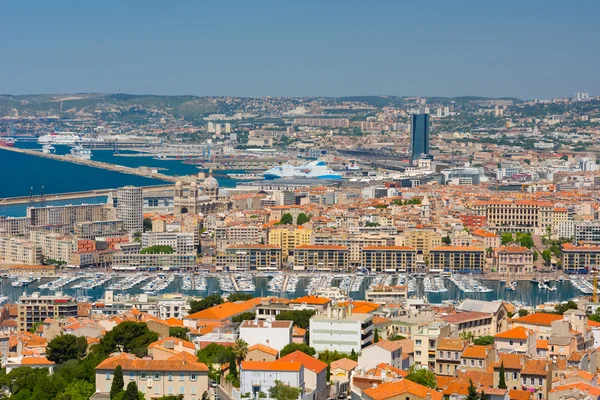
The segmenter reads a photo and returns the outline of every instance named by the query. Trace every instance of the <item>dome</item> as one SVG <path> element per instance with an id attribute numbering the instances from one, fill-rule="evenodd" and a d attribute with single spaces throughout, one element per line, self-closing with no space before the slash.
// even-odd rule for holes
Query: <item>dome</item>
<path id="1" fill-rule="evenodd" d="M 218 181 L 214 178 L 215 177 L 210 176 L 203 181 L 202 186 L 203 188 L 210 189 L 214 189 L 219 187 Z"/>

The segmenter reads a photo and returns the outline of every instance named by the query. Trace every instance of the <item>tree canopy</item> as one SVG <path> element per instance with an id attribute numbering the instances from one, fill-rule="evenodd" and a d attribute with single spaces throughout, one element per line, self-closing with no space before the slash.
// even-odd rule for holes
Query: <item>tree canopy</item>
<path id="1" fill-rule="evenodd" d="M 487 335 L 489 336 L 481 336 L 475 339 L 474 339 L 473 343 L 476 345 L 480 345 L 484 346 L 491 345 L 494 343 L 494 338 L 495 337 Z"/>
<path id="2" fill-rule="evenodd" d="M 280 357 L 283 357 L 298 350 L 308 355 L 313 356 L 316 354 L 316 350 L 305 343 L 290 343 L 282 348 L 282 350 L 280 350 Z"/>
<path id="3" fill-rule="evenodd" d="M 297 217 L 297 225 L 302 225 L 310 221 L 310 217 L 309 217 L 304 213 L 299 213 Z"/>
<path id="4" fill-rule="evenodd" d="M 303 329 L 308 329 L 310 322 L 310 318 L 316 314 L 316 311 L 312 310 L 294 310 L 290 311 L 282 311 L 276 316 L 276 320 L 293 321 L 294 325 L 295 325 Z"/>
<path id="5" fill-rule="evenodd" d="M 418 369 L 413 366 L 409 368 L 409 373 L 405 379 L 412 381 L 419 384 L 430 388 L 435 389 L 437 385 L 436 377 L 435 374 L 430 371 L 426 368 L 420 368 Z"/>
<path id="6" fill-rule="evenodd" d="M 190 303 L 190 314 L 205 310 L 216 305 L 222 304 L 224 302 L 220 294 L 211 294 L 200 300 L 192 300 Z"/>
<path id="7" fill-rule="evenodd" d="M 275 385 L 269 388 L 269 397 L 273 398 L 277 400 L 297 400 L 302 392 L 302 388 L 294 387 L 286 385 L 280 381 L 275 381 Z"/>
<path id="8" fill-rule="evenodd" d="M 252 312 L 245 312 L 233 317 L 231 322 L 240 323 L 246 320 L 253 320 L 256 318 L 256 314 Z"/>
<path id="9" fill-rule="evenodd" d="M 125 352 L 134 354 L 139 357 L 147 355 L 147 346 L 158 339 L 158 334 L 149 330 L 145 323 L 139 322 L 125 321 L 116 326 L 103 337 L 97 347 L 106 356 L 120 348 Z"/>
<path id="10" fill-rule="evenodd" d="M 246 301 L 252 299 L 254 296 L 252 294 L 246 293 L 236 292 L 232 292 L 234 293 L 229 294 L 227 298 L 227 301 L 231 302 L 242 301 Z"/>
<path id="11" fill-rule="evenodd" d="M 114 371 L 113 381 L 112 382 L 110 392 L 110 397 L 111 399 L 116 397 L 124 388 L 124 382 L 122 369 L 123 368 L 119 365 L 118 364 Z"/>
<path id="12" fill-rule="evenodd" d="M 187 334 L 189 331 L 189 329 L 185 327 L 181 327 L 175 326 L 177 327 L 170 327 L 169 330 L 169 336 L 171 337 L 175 337 L 180 339 L 187 340 Z"/>
<path id="13" fill-rule="evenodd" d="M 142 254 L 172 254 L 173 250 L 172 246 L 166 245 L 157 245 L 155 246 L 146 247 L 139 252 Z"/>
<path id="14" fill-rule="evenodd" d="M 555 306 L 555 308 L 557 313 L 562 315 L 566 311 L 570 309 L 577 309 L 577 303 L 571 300 L 569 300 L 569 301 L 565 303 L 561 303 Z"/>
<path id="15" fill-rule="evenodd" d="M 223 364 L 228 363 L 232 356 L 233 352 L 232 348 L 223 346 L 215 343 L 211 343 L 199 351 L 198 350 L 197 356 L 199 361 L 208 365 L 211 364 Z"/>
<path id="16" fill-rule="evenodd" d="M 67 334 L 58 336 L 48 343 L 46 350 L 48 360 L 53 361 L 58 364 L 62 364 L 66 361 L 73 359 L 80 359 L 85 355 L 87 348 L 87 339 L 84 337 L 77 337 L 73 335 Z"/>
<path id="17" fill-rule="evenodd" d="M 293 223 L 293 217 L 291 213 L 284 213 L 281 218 L 279 222 L 280 225 L 292 225 Z"/>

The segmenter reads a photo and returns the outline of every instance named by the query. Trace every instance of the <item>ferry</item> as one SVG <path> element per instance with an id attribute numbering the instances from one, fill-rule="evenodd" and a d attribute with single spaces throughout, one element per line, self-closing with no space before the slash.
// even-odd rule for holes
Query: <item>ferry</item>
<path id="1" fill-rule="evenodd" d="M 38 139 L 38 143 L 43 144 L 62 144 L 66 145 L 73 144 L 80 140 L 80 136 L 76 135 L 75 133 L 69 132 L 60 132 L 58 133 L 54 133 L 47 135 L 40 136 Z"/>
<path id="2" fill-rule="evenodd" d="M 303 165 L 297 166 L 289 164 L 285 164 L 274 167 L 264 172 L 263 176 L 265 180 L 269 180 L 285 178 L 314 178 L 318 179 L 341 180 L 342 176 L 338 173 L 327 167 L 324 161 L 319 160 Z"/>
<path id="3" fill-rule="evenodd" d="M 1 146 L 6 147 L 14 147 L 15 143 L 15 141 L 13 138 L 9 137 L 3 137 L 5 138 L 0 138 L 0 148 Z"/>
<path id="4" fill-rule="evenodd" d="M 70 153 L 73 157 L 85 160 L 90 160 L 92 155 L 91 151 L 88 149 L 86 149 L 81 146 L 76 146 L 72 148 Z"/>

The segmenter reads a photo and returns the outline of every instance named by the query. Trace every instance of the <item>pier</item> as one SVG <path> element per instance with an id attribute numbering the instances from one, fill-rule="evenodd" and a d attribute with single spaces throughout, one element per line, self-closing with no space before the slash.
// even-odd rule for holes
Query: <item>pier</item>
<path id="1" fill-rule="evenodd" d="M 286 275 L 282 286 L 282 292 L 286 292 L 287 291 L 287 287 L 290 275 Z"/>
<path id="2" fill-rule="evenodd" d="M 82 165 L 128 174 L 170 182 L 174 182 L 181 181 L 190 183 L 196 179 L 194 176 L 170 176 L 157 172 L 153 172 L 153 168 L 144 167 L 134 168 L 96 161 L 77 158 L 70 155 L 60 155 L 44 153 L 40 151 L 28 149 L 24 149 L 13 147 L 1 147 L 0 149 L 34 156 L 43 157 L 64 162 L 69 162 Z"/>
<path id="3" fill-rule="evenodd" d="M 236 292 L 240 291 L 239 290 L 239 287 L 235 278 L 233 275 L 234 274 L 230 274 L 230 276 L 229 276 L 231 280 Z"/>

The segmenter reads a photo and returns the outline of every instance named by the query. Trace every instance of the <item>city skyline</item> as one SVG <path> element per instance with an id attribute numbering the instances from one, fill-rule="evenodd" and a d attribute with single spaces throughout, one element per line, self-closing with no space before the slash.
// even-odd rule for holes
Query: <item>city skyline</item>
<path id="1" fill-rule="evenodd" d="M 358 95 L 441 96 L 519 97 L 523 99 L 565 97 L 577 92 L 599 93 L 600 87 L 593 67 L 600 56 L 590 51 L 591 39 L 599 33 L 593 18 L 599 6 L 594 2 L 579 2 L 577 8 L 558 2 L 510 2 L 502 9 L 475 2 L 458 5 L 433 2 L 426 5 L 386 3 L 375 4 L 345 3 L 345 8 L 332 3 L 299 6 L 264 2 L 261 6 L 238 3 L 232 6 L 216 4 L 185 4 L 177 8 L 159 8 L 157 3 L 129 3 L 127 7 L 116 3 L 100 6 L 65 3 L 58 7 L 35 1 L 33 6 L 20 3 L 3 5 L 7 15 L 11 15 L 0 31 L 8 61 L 0 67 L 0 75 L 7 77 L 0 86 L 0 93 L 18 94 L 49 93 L 115 92 L 184 95 L 262 97 L 266 96 L 331 97 Z"/>

